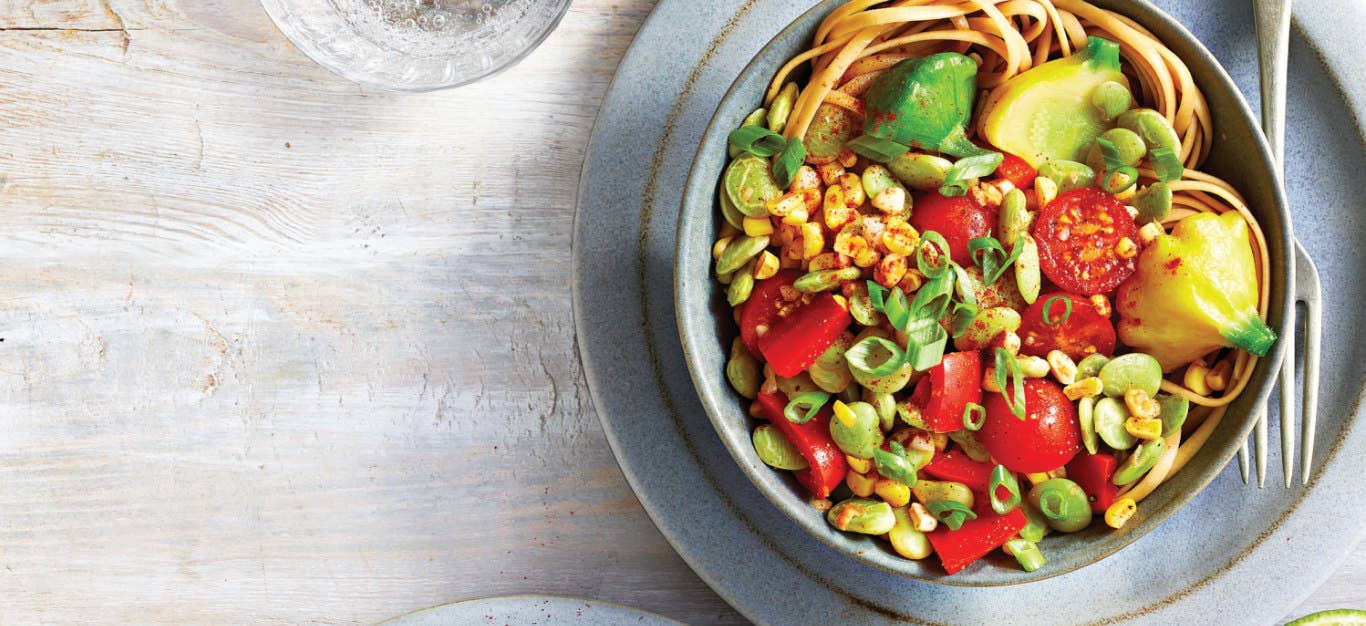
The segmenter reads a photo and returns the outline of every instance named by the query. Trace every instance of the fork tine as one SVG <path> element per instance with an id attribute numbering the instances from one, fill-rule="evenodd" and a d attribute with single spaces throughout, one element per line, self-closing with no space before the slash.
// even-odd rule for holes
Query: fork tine
<path id="1" fill-rule="evenodd" d="M 1245 439 L 1238 451 L 1238 460 L 1239 472 L 1243 483 L 1247 486 L 1249 479 L 1249 441 Z"/>
<path id="2" fill-rule="evenodd" d="M 1292 484 L 1294 468 L 1294 427 L 1296 414 L 1295 409 L 1295 356 L 1294 325 L 1292 321 L 1290 335 L 1286 339 L 1285 352 L 1280 371 L 1280 427 L 1282 462 L 1284 477 L 1284 487 L 1289 488 Z"/>
<path id="3" fill-rule="evenodd" d="M 1305 304 L 1305 343 L 1303 373 L 1303 394 L 1302 399 L 1303 411 L 1301 427 L 1301 483 L 1307 485 L 1310 475 L 1316 427 L 1322 321 L 1322 297 L 1317 268 L 1303 246 L 1296 243 L 1297 259 L 1296 273 L 1298 291 Z"/>
<path id="4" fill-rule="evenodd" d="M 1266 414 L 1262 413 L 1256 423 L 1254 433 L 1254 462 L 1256 467 L 1257 485 L 1260 489 L 1264 487 L 1267 464 L 1268 430 Z"/>

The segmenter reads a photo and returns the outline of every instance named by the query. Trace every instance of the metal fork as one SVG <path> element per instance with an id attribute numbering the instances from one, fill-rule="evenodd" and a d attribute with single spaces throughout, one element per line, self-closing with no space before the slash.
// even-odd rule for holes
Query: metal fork
<path id="1" fill-rule="evenodd" d="M 1283 177 L 1284 121 L 1289 30 L 1291 13 L 1290 0 L 1254 0 L 1259 53 L 1263 129 L 1274 158 L 1278 175 Z M 1307 484 L 1310 476 L 1317 412 L 1319 345 L 1321 330 L 1321 291 L 1316 267 L 1304 247 L 1295 240 L 1296 263 L 1289 278 L 1288 287 L 1305 309 L 1305 353 L 1301 426 L 1301 476 L 1303 484 Z M 1280 371 L 1280 426 L 1282 461 L 1285 487 L 1291 487 L 1294 470 L 1295 368 L 1295 322 L 1291 322 L 1289 336 L 1280 338 L 1287 343 Z M 1267 417 L 1264 411 L 1257 418 L 1254 434 L 1257 482 L 1259 488 L 1264 486 L 1267 463 Z M 1244 483 L 1249 481 L 1249 449 L 1246 440 L 1238 453 L 1240 474 Z M 1292 307 L 1292 320 L 1298 315 Z"/>

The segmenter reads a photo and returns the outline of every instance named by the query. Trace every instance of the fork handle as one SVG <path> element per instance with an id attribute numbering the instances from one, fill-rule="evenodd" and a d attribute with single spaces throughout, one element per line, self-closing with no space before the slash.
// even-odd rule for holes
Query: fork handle
<path id="1" fill-rule="evenodd" d="M 1262 113 L 1262 125 L 1278 170 L 1282 167 L 1283 157 L 1286 99 L 1286 75 L 1288 59 L 1289 32 L 1291 17 L 1291 0 L 1255 0 L 1255 21 L 1258 32 Z"/>

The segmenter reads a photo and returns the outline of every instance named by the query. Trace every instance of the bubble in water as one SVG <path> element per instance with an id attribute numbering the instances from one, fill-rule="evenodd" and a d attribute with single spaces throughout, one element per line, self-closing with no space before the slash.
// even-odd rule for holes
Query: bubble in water
<path id="1" fill-rule="evenodd" d="M 433 28 L 437 30 L 441 30 L 445 28 L 447 22 L 447 18 L 445 14 L 441 12 L 434 12 L 430 19 L 430 22 Z"/>

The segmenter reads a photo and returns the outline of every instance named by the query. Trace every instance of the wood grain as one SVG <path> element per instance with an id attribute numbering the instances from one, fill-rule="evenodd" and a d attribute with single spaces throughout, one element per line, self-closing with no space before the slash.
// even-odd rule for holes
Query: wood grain
<path id="1" fill-rule="evenodd" d="M 508 592 L 544 592 L 615 600 L 700 624 L 742 621 L 689 571 L 649 522 L 616 467 L 589 401 L 574 349 L 567 263 L 577 179 L 593 118 L 616 64 L 652 2 L 579 0 L 546 44 L 515 69 L 472 87 L 432 94 L 398 95 L 365 89 L 335 78 L 292 49 L 253 0 L 35 0 L 0 3 L 0 292 L 0 623 L 366 623 L 429 605 Z M 1300 610 L 1363 602 L 1365 552 Z"/>

